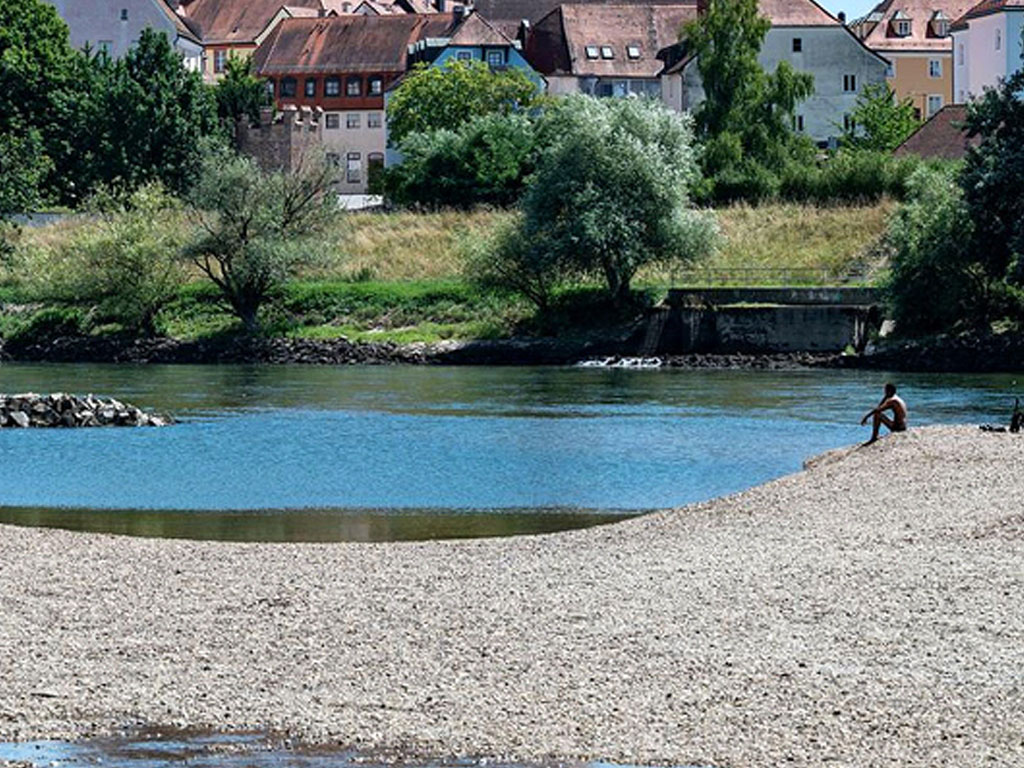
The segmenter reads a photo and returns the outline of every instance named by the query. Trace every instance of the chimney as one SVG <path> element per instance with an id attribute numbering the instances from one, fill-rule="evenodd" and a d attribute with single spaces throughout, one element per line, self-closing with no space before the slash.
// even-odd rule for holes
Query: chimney
<path id="1" fill-rule="evenodd" d="M 466 14 L 466 8 L 463 4 L 457 3 L 452 6 L 453 20 L 453 25 L 456 26 L 462 22 Z"/>
<path id="2" fill-rule="evenodd" d="M 846 16 L 845 12 L 841 11 L 838 14 L 838 19 L 841 25 L 846 26 Z"/>

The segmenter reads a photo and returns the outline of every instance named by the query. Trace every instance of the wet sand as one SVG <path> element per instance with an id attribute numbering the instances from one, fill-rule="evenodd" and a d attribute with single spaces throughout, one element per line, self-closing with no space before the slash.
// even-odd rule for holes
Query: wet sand
<path id="1" fill-rule="evenodd" d="M 810 469 L 734 496 L 589 530 L 511 539 L 381 544 L 249 544 L 151 540 L 0 525 L 0 740 L 85 737 L 138 722 L 220 729 L 271 728 L 310 742 L 441 755 L 464 754 L 523 759 L 602 759 L 636 763 L 725 765 L 1024 765 L 1024 436 L 982 433 L 972 426 L 916 429 L 862 449 L 842 449 L 812 462 Z"/>

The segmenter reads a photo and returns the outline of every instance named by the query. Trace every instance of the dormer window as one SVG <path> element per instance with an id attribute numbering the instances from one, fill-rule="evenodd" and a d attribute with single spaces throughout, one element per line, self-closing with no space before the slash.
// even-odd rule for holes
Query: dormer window
<path id="1" fill-rule="evenodd" d="M 949 33 L 949 20 L 941 10 L 935 12 L 931 20 L 931 31 L 933 36 L 940 38 L 947 37 Z"/>
<path id="2" fill-rule="evenodd" d="M 900 12 L 894 20 L 893 25 L 896 36 L 901 37 L 909 37 L 911 33 L 911 20 Z"/>
<path id="3" fill-rule="evenodd" d="M 599 59 L 599 50 L 597 46 L 586 46 L 585 51 L 587 59 Z"/>
<path id="4" fill-rule="evenodd" d="M 633 60 L 640 59 L 641 53 L 639 46 L 627 46 L 627 54 L 628 58 Z"/>
<path id="5" fill-rule="evenodd" d="M 612 46 L 601 46 L 601 58 L 609 60 L 614 58 L 614 54 Z"/>

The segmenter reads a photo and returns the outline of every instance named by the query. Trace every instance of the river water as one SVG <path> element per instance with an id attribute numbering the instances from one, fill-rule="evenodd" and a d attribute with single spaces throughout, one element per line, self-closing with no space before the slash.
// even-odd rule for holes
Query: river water
<path id="1" fill-rule="evenodd" d="M 375 540 L 528 533 L 582 526 L 734 492 L 799 469 L 807 456 L 868 438 L 858 419 L 879 397 L 886 374 L 851 371 L 706 371 L 573 368 L 33 365 L 0 365 L 0 392 L 93 392 L 177 416 L 181 424 L 160 429 L 0 430 L 0 521 L 144 535 L 251 540 Z M 1018 387 L 1016 375 L 900 375 L 895 379 L 910 407 L 912 424 L 1007 421 Z"/>

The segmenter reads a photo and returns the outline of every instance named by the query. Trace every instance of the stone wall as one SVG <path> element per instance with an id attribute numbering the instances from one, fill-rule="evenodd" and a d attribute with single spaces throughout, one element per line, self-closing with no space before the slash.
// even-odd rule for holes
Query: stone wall
<path id="1" fill-rule="evenodd" d="M 10 395 L 0 394 L 0 428 L 132 426 L 164 426 L 174 422 L 170 417 L 151 414 L 112 398 L 102 398 L 89 395 L 83 397 L 60 393 L 41 395 L 32 393 Z"/>
<path id="2" fill-rule="evenodd" d="M 259 125 L 253 126 L 243 119 L 236 124 L 236 140 L 239 151 L 255 158 L 262 168 L 269 171 L 294 170 L 311 151 L 320 151 L 322 146 L 322 112 L 320 108 L 312 109 L 307 106 L 300 108 L 290 105 L 284 108 L 281 113 L 276 114 L 272 108 L 261 109 Z"/>

